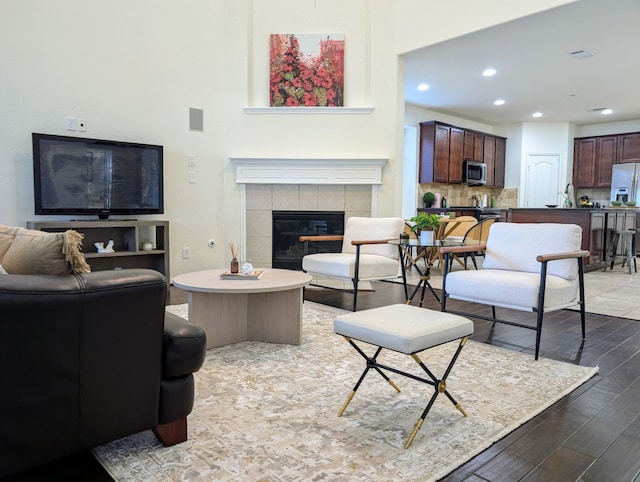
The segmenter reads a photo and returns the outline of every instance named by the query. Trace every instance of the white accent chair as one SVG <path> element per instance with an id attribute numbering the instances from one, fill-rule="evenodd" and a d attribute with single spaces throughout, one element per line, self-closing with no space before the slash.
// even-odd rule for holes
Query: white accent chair
<path id="1" fill-rule="evenodd" d="M 397 278 L 400 269 L 398 249 L 396 245 L 386 243 L 393 239 L 397 240 L 404 229 L 404 219 L 397 217 L 374 218 L 360 217 L 351 217 L 346 221 L 344 235 L 310 236 L 300 236 L 299 240 L 304 243 L 304 256 L 302 260 L 302 269 L 310 275 L 350 281 L 353 283 L 354 301 L 352 310 L 356 312 L 359 281 L 368 281 Z M 342 240 L 342 251 L 338 253 L 326 253 L 308 254 L 308 242 L 335 241 Z M 323 286 L 317 283 L 311 284 L 317 286 Z"/>
<path id="2" fill-rule="evenodd" d="M 453 254 L 459 255 L 469 251 L 485 251 L 482 269 L 449 272 L 446 268 L 442 289 L 441 310 L 448 312 L 535 330 L 536 334 L 535 359 L 538 359 L 544 313 L 576 306 L 580 309 L 583 341 L 585 337 L 584 270 L 584 257 L 590 255 L 589 251 L 581 250 L 582 230 L 579 226 L 571 224 L 537 223 L 496 223 L 491 226 L 486 245 L 442 247 L 440 252 L 445 255 L 445 267 L 448 268 L 447 258 Z M 488 305 L 492 306 L 492 318 L 448 309 L 446 303 L 449 298 Z M 535 326 L 496 318 L 496 307 L 500 307 L 537 313 Z"/>

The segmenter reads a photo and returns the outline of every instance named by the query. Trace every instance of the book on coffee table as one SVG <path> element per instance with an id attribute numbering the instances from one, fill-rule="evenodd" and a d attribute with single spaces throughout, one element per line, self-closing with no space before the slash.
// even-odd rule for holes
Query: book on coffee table
<path id="1" fill-rule="evenodd" d="M 254 270 L 248 273 L 232 273 L 228 270 L 220 273 L 220 279 L 235 280 L 241 279 L 248 280 L 255 280 L 259 279 L 262 275 L 264 271 L 262 270 Z"/>

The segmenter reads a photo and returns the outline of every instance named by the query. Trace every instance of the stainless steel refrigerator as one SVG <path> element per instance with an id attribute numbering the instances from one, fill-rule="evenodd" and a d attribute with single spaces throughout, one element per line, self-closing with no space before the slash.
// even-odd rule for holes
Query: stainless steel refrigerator
<path id="1" fill-rule="evenodd" d="M 640 169 L 640 163 L 615 164 L 612 169 L 611 194 L 611 201 L 617 200 L 622 202 L 633 201 L 637 202 L 640 201 L 639 183 Z"/>

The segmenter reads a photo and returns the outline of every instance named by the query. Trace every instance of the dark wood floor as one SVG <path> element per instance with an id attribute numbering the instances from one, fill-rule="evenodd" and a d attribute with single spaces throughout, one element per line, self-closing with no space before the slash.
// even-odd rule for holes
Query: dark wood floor
<path id="1" fill-rule="evenodd" d="M 570 481 L 619 482 L 640 480 L 640 321 L 587 314 L 587 341 L 581 345 L 579 314 L 573 311 L 552 312 L 545 317 L 540 356 L 587 366 L 599 366 L 600 374 L 447 476 L 444 481 Z M 79 481 L 102 482 L 111 480 L 88 451 L 15 477 L 10 481 Z M 474 340 L 532 354 L 535 332 L 525 329 L 475 320 Z M 405 301 L 402 285 L 376 281 L 374 292 L 363 292 L 359 294 L 358 309 L 372 308 Z M 339 291 L 310 288 L 305 291 L 305 299 L 350 310 L 353 295 Z M 171 289 L 169 304 L 183 303 L 187 300 L 183 291 Z M 498 314 L 513 318 L 530 320 L 532 315 L 504 311 Z M 424 307 L 439 310 L 439 305 L 431 294 L 427 293 Z M 488 314 L 485 308 L 458 302 L 459 307 Z"/>

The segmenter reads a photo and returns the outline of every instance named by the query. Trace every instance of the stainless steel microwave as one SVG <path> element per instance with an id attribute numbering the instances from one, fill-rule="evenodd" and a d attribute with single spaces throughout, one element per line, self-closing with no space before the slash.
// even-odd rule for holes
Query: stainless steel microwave
<path id="1" fill-rule="evenodd" d="M 463 166 L 463 182 L 470 185 L 481 185 L 486 184 L 486 171 L 487 167 L 485 163 L 465 160 Z"/>

